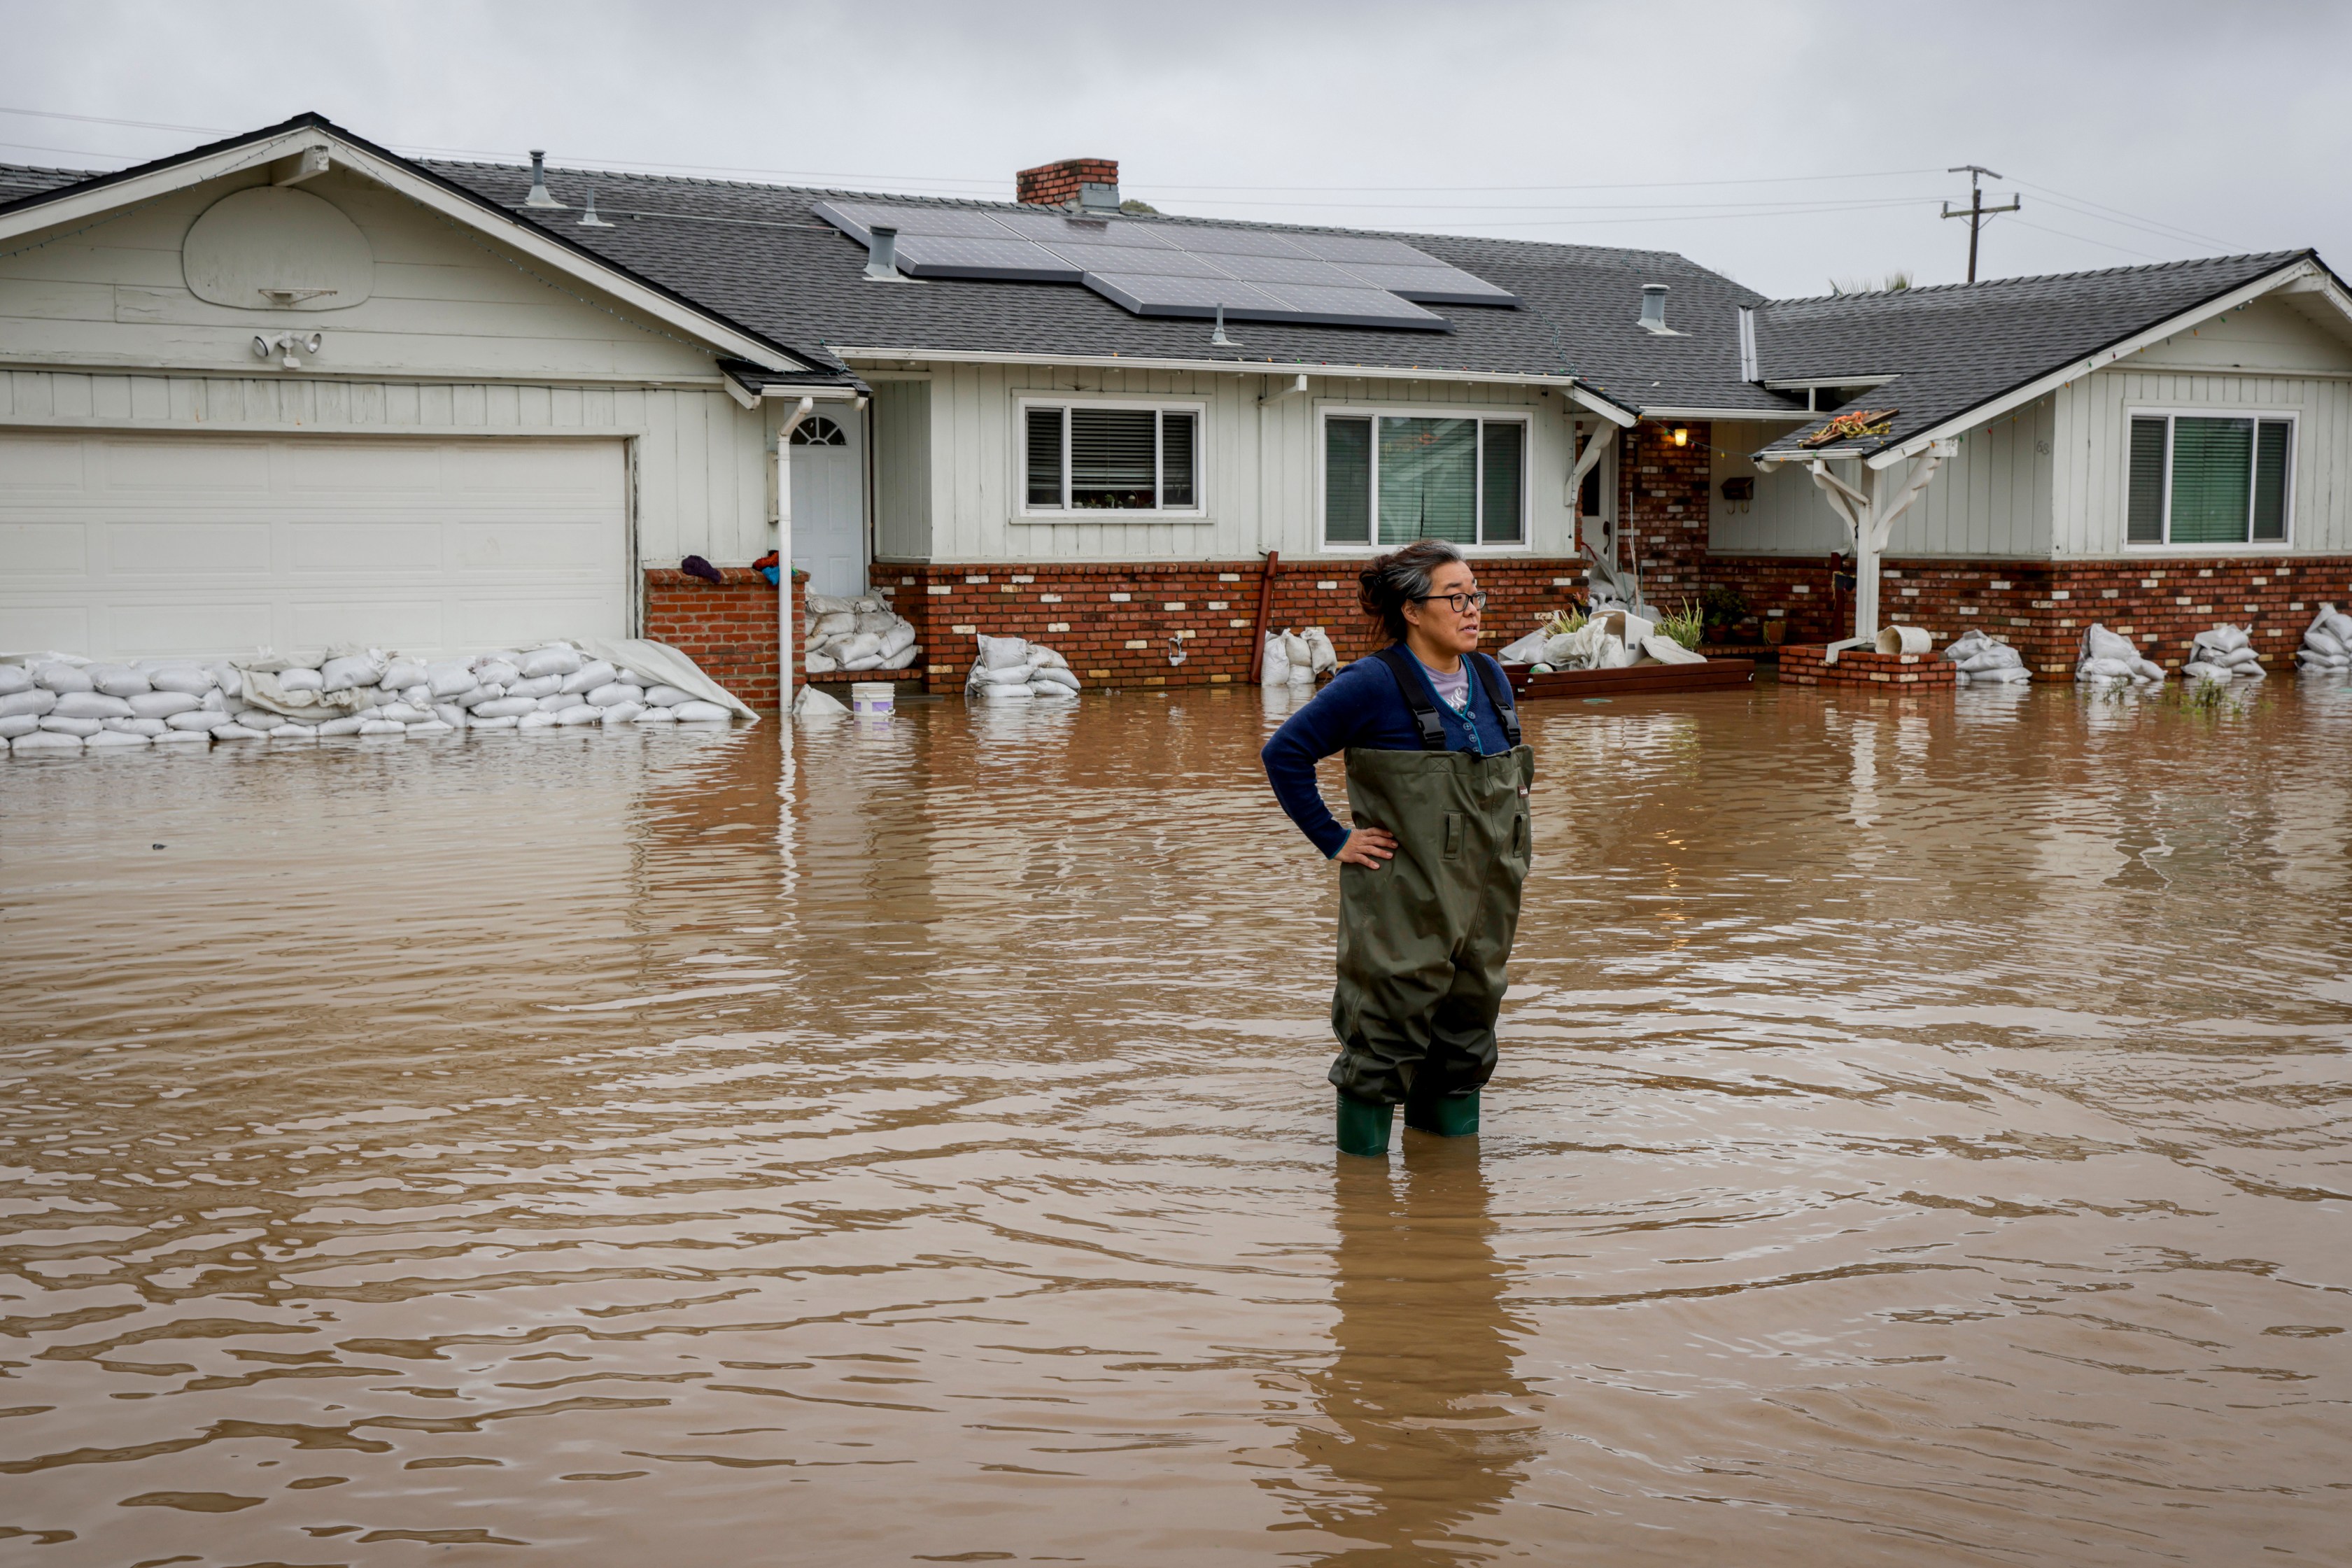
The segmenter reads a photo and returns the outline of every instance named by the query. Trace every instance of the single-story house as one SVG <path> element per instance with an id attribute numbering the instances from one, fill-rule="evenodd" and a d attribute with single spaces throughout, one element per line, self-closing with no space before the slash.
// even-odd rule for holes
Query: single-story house
<path id="1" fill-rule="evenodd" d="M 409 160 L 310 115 L 111 175 L 0 166 L 0 643 L 124 655 L 352 641 L 452 652 L 549 635 L 641 633 L 679 644 L 753 700 L 775 699 L 777 599 L 751 565 L 782 539 L 818 591 L 881 592 L 920 630 L 932 678 L 960 681 L 972 631 L 1043 636 L 1099 681 L 1183 685 L 1245 677 L 1262 593 L 1275 624 L 1327 625 L 1345 650 L 1364 644 L 1352 608 L 1355 567 L 1380 546 L 1432 532 L 1464 543 L 1511 631 L 1603 572 L 1668 603 L 1724 587 L 1801 640 L 1843 635 L 1831 558 L 1899 486 L 1916 497 L 1879 541 L 1889 601 L 1945 634 L 1982 623 L 2051 664 L 2088 618 L 2153 626 L 2185 596 L 2217 618 L 2333 595 L 2352 559 L 2352 501 L 2334 484 L 2352 343 L 2343 288 L 2308 252 L 1824 300 L 1772 301 L 1671 253 L 1179 218 L 1120 200 L 1115 162 L 1077 159 L 1020 173 L 1013 203 L 934 200 L 668 177 Z M 1883 415 L 1806 444 L 1837 410 Z M 2242 538 L 2223 528 L 2232 484 L 2247 496 Z M 677 570 L 688 555 L 719 568 L 715 586 Z"/>

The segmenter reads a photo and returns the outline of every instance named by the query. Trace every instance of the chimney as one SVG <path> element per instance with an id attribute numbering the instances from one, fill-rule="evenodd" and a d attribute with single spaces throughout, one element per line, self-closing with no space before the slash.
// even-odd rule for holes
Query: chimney
<path id="1" fill-rule="evenodd" d="M 1119 204 L 1118 161 L 1099 158 L 1072 158 L 1017 172 L 1016 178 L 1016 199 L 1020 204 L 1055 207 L 1080 204 L 1088 210 L 1117 210 Z"/>
<path id="2" fill-rule="evenodd" d="M 1642 287 L 1642 302 L 1639 326 L 1655 334 L 1667 334 L 1670 330 L 1665 322 L 1665 301 L 1670 287 L 1663 284 L 1646 284 Z"/>

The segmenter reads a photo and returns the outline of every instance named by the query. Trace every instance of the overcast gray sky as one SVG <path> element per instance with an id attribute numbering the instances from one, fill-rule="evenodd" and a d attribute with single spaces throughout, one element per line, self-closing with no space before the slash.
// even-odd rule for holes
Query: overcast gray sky
<path id="1" fill-rule="evenodd" d="M 1961 278 L 1967 225 L 1937 219 L 1938 202 L 1966 197 L 1953 163 L 1989 164 L 2025 207 L 1987 229 L 1985 276 L 2085 269 L 2187 256 L 2315 246 L 2340 268 L 2352 265 L 2346 168 L 2352 147 L 2352 5 L 2136 3 L 1675 5 L 1286 3 L 963 4 L 403 3 L 124 4 L 0 1 L 0 161 L 111 168 L 312 109 L 399 151 L 458 151 L 515 160 L 543 145 L 557 164 L 672 168 L 724 177 L 1006 198 L 1016 168 L 1081 153 L 1118 158 L 1126 192 L 1170 211 L 1677 250 L 1775 296 L 1823 293 L 1830 278 Z"/>

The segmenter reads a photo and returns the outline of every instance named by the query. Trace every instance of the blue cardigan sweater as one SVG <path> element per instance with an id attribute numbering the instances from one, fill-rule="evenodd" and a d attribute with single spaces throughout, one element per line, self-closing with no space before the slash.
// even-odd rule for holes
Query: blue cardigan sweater
<path id="1" fill-rule="evenodd" d="M 1289 817 L 1327 858 L 1335 856 L 1350 832 L 1335 819 L 1318 789 L 1315 770 L 1319 759 L 1348 748 L 1420 750 L 1420 734 L 1391 670 L 1379 658 L 1360 658 L 1338 672 L 1328 685 L 1281 726 L 1262 749 L 1261 758 L 1278 801 Z M 1438 696 L 1416 657 L 1412 665 L 1437 710 L 1450 747 L 1490 756 L 1508 749 L 1503 725 L 1475 670 L 1470 672 L 1470 725 L 1465 724 Z M 1495 664 L 1487 654 L 1474 653 L 1464 657 Z"/>

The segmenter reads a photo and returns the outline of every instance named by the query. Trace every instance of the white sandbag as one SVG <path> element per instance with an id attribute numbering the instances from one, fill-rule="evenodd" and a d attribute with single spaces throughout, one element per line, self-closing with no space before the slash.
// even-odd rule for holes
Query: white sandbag
<path id="1" fill-rule="evenodd" d="M 2136 673 L 2137 654 L 2126 657 L 2095 656 L 2083 660 L 2076 670 L 2078 677 L 2128 681 Z"/>
<path id="2" fill-rule="evenodd" d="M 32 671 L 34 682 L 38 686 L 61 695 L 91 693 L 95 688 L 91 677 L 84 667 L 60 662 L 47 662 L 34 667 Z"/>
<path id="3" fill-rule="evenodd" d="M 277 673 L 277 682 L 281 691 L 289 693 L 299 692 L 320 692 L 323 685 L 323 674 L 320 670 L 307 667 L 294 667 Z"/>
<path id="4" fill-rule="evenodd" d="M 2135 661 L 2136 674 L 2142 680 L 2161 683 L 2168 677 L 2165 670 L 2152 661 L 2142 657 Z"/>
<path id="5" fill-rule="evenodd" d="M 189 664 L 174 664 L 162 666 L 146 673 L 152 690 L 157 693 L 181 693 L 200 697 L 214 689 L 217 683 L 212 673 Z"/>
<path id="6" fill-rule="evenodd" d="M 1025 666 L 1027 645 L 1024 640 L 1018 638 L 1001 638 L 982 634 L 977 637 L 980 657 L 985 667 L 992 670 Z"/>
<path id="7" fill-rule="evenodd" d="M 94 718 L 63 716 L 53 714 L 40 717 L 37 722 L 38 729 L 58 733 L 68 734 L 84 738 L 103 731 L 103 721 Z"/>
<path id="8" fill-rule="evenodd" d="M 450 734 L 455 732 L 453 727 L 438 719 L 430 719 L 409 724 L 405 727 L 405 733 L 412 737 L 422 737 Z"/>
<path id="9" fill-rule="evenodd" d="M 1039 647 L 1038 652 L 1043 654 L 1042 667 L 1063 669 L 1070 668 L 1066 657 L 1057 651 L 1048 647 Z"/>
<path id="10" fill-rule="evenodd" d="M 644 700 L 652 707 L 668 708 L 694 699 L 692 695 L 679 688 L 664 684 L 653 685 L 647 689 Z"/>
<path id="11" fill-rule="evenodd" d="M 617 682 L 607 682 L 583 694 L 583 700 L 592 706 L 599 707 L 612 707 L 631 702 L 641 694 L 641 688 Z"/>
<path id="12" fill-rule="evenodd" d="M 2201 635 L 2200 639 L 2219 651 L 2226 653 L 2247 648 L 2251 641 L 2248 632 L 2233 625 L 2224 623 Z"/>
<path id="13" fill-rule="evenodd" d="M 804 719 L 831 719 L 845 716 L 849 711 L 845 705 L 822 689 L 813 686 L 802 686 L 794 697 L 792 711 L 794 717 Z"/>
<path id="14" fill-rule="evenodd" d="M 452 729 L 465 729 L 469 722 L 465 709 L 457 703 L 440 703 L 433 706 L 431 711 L 433 718 Z"/>
<path id="15" fill-rule="evenodd" d="M 861 632 L 845 639 L 835 651 L 835 656 L 845 668 L 856 668 L 859 661 L 870 658 L 878 658 L 881 646 L 881 638 L 874 633 Z"/>
<path id="16" fill-rule="evenodd" d="M 357 732 L 362 737 L 383 736 L 405 737 L 408 727 L 404 723 L 382 718 L 362 720 Z"/>
<path id="17" fill-rule="evenodd" d="M 423 660 L 394 658 L 382 669 L 377 678 L 378 684 L 396 690 L 428 682 L 428 666 Z"/>
<path id="18" fill-rule="evenodd" d="M 803 654 L 803 670 L 809 674 L 827 674 L 836 672 L 839 667 L 838 662 L 824 652 L 810 651 Z"/>
<path id="19" fill-rule="evenodd" d="M 503 685 L 495 683 L 484 684 L 453 699 L 454 704 L 467 712 L 476 711 L 481 706 L 503 697 L 506 694 Z"/>
<path id="20" fill-rule="evenodd" d="M 192 750 L 210 747 L 211 737 L 208 731 L 167 729 L 164 733 L 152 738 L 152 744 L 159 748 L 168 746 Z"/>
<path id="21" fill-rule="evenodd" d="M 318 735 L 322 737 L 357 735 L 368 721 L 355 716 L 345 716 L 325 721 L 316 727 Z"/>
<path id="22" fill-rule="evenodd" d="M 644 711 L 643 704 L 633 701 L 625 701 L 615 705 L 601 706 L 599 710 L 603 723 L 608 727 L 619 726 L 631 722 Z"/>
<path id="23" fill-rule="evenodd" d="M 219 742 L 251 740 L 260 740 L 268 738 L 266 731 L 232 722 L 214 728 L 210 733 L 213 739 Z"/>
<path id="24" fill-rule="evenodd" d="M 152 686 L 142 673 L 126 666 L 110 664 L 93 664 L 86 670 L 97 692 L 111 696 L 124 698 L 150 691 Z"/>
<path id="25" fill-rule="evenodd" d="M 1034 700 L 1034 695 L 1026 684 L 991 683 L 979 687 L 979 695 L 983 700 L 991 702 Z"/>
<path id="26" fill-rule="evenodd" d="M 320 667 L 322 691 L 332 693 L 376 684 L 383 668 L 373 660 L 360 656 L 346 656 L 328 659 Z M 150 678 L 158 689 L 185 689 L 166 685 L 160 674 Z"/>
<path id="27" fill-rule="evenodd" d="M 8 739 L 37 730 L 39 727 L 39 716 L 32 714 L 13 714 L 0 717 L 0 739 Z M 117 721 L 136 723 L 141 721 Z"/>
<path id="28" fill-rule="evenodd" d="M 555 715 L 541 711 L 523 716 L 516 721 L 516 727 L 520 730 L 534 730 L 557 727 L 558 722 Z"/>
<path id="29" fill-rule="evenodd" d="M 601 723 L 604 710 L 583 702 L 567 707 L 555 714 L 556 723 L 567 727 Z"/>
<path id="30" fill-rule="evenodd" d="M 1544 661 L 1547 634 L 1541 628 L 1504 647 L 1496 655 L 1499 662 L 1506 664 L 1532 664 Z"/>
<path id="31" fill-rule="evenodd" d="M 2138 658 L 2138 650 L 2129 640 L 2107 630 L 2102 625 L 2095 623 L 2083 634 L 2082 646 L 2086 660 L 2105 660 L 2128 663 Z"/>
<path id="32" fill-rule="evenodd" d="M 238 708 L 232 713 L 233 722 L 258 730 L 266 732 L 283 721 L 283 716 L 269 711 L 249 708 Z"/>
<path id="33" fill-rule="evenodd" d="M 2241 647 L 2221 653 L 2218 662 L 2233 666 L 2245 666 L 2259 664 L 2260 654 L 2251 647 Z"/>
<path id="34" fill-rule="evenodd" d="M 76 736 L 47 731 L 37 731 L 13 739 L 9 744 L 12 754 L 17 756 L 78 753 L 83 750 L 84 741 Z"/>
<path id="35" fill-rule="evenodd" d="M 1701 664 L 1707 662 L 1704 656 L 1685 647 L 1674 639 L 1661 635 L 1654 635 L 1643 640 L 1641 650 L 1657 663 L 1668 664 Z"/>
<path id="36" fill-rule="evenodd" d="M 593 659 L 583 664 L 562 683 L 561 691 L 570 695 L 580 695 L 614 682 L 619 672 L 613 664 L 602 659 Z"/>
<path id="37" fill-rule="evenodd" d="M 559 695 L 562 682 L 562 676 L 551 674 L 535 677 L 528 677 L 509 685 L 506 694 L 507 698 L 524 698 L 535 700 L 551 695 Z"/>
<path id="38" fill-rule="evenodd" d="M 30 673 L 21 664 L 0 664 L 0 696 L 17 694 L 32 688 L 34 685 Z"/>
<path id="39" fill-rule="evenodd" d="M 1081 689 L 1081 683 L 1076 674 L 1064 667 L 1049 667 L 1036 672 L 1030 683 L 1033 686 L 1041 684 L 1055 684 L 1065 687 L 1074 693 Z"/>
<path id="40" fill-rule="evenodd" d="M 1026 688 L 1034 699 L 1074 700 L 1077 694 L 1069 688 L 1059 684 L 1040 679 L 1030 682 Z"/>
<path id="41" fill-rule="evenodd" d="M 559 714 L 575 706 L 583 706 L 576 695 L 559 693 L 539 699 L 538 706 L 541 711 L 552 714 Z"/>
<path id="42" fill-rule="evenodd" d="M 161 720 L 134 717 L 131 718 L 112 718 L 102 721 L 105 728 L 110 731 L 138 734 L 151 737 L 166 730 L 169 727 Z"/>
<path id="43" fill-rule="evenodd" d="M 170 715 L 165 720 L 170 728 L 178 731 L 207 733 L 232 721 L 226 713 L 198 707 Z"/>
<path id="44" fill-rule="evenodd" d="M 473 671 L 477 678 L 482 685 L 506 686 L 512 685 L 520 678 L 519 670 L 512 658 L 502 654 L 483 655 L 474 663 Z"/>
<path id="45" fill-rule="evenodd" d="M 2315 625 L 2305 632 L 2304 640 L 2305 647 L 2331 656 L 2343 656 L 2347 652 L 2345 644 L 2330 632 Z"/>
<path id="46" fill-rule="evenodd" d="M 539 710 L 540 704 L 532 699 L 518 696 L 506 696 L 476 705 L 470 712 L 477 722 L 504 718 L 516 718 Z"/>
<path id="47" fill-rule="evenodd" d="M 1306 670 L 1311 679 L 1311 651 L 1305 636 L 1299 632 L 1286 631 L 1283 635 L 1286 656 L 1293 668 Z"/>
<path id="48" fill-rule="evenodd" d="M 835 639 L 854 634 L 857 630 L 857 618 L 854 612 L 844 611 L 817 617 L 810 622 L 810 635 L 813 641 Z"/>
<path id="49" fill-rule="evenodd" d="M 428 707 L 404 702 L 381 705 L 377 716 L 382 721 L 406 724 L 422 722 L 434 716 Z"/>
<path id="50" fill-rule="evenodd" d="M 2246 680 L 2260 681 L 2267 678 L 2267 670 L 2259 664 L 2243 664 L 2230 667 L 2232 674 L 2235 678 Z"/>
<path id="51" fill-rule="evenodd" d="M 487 717 L 478 716 L 471 718 L 468 727 L 469 731 L 512 729 L 519 726 L 520 718 L 515 716 Z"/>
<path id="52" fill-rule="evenodd" d="M 719 705 L 704 701 L 693 701 L 676 705 L 673 710 L 677 721 L 685 723 L 725 722 L 731 717 L 730 710 Z M 814 687 L 802 687 L 803 692 L 814 691 Z"/>
<path id="53" fill-rule="evenodd" d="M 319 728 L 315 726 L 289 722 L 277 725 L 269 728 L 267 733 L 273 741 L 315 741 L 319 737 Z"/>
<path id="54" fill-rule="evenodd" d="M 429 684 L 418 682 L 399 689 L 396 699 L 413 707 L 423 708 L 429 707 L 434 700 Z"/>
<path id="55" fill-rule="evenodd" d="M 900 623 L 898 616 L 886 610 L 875 611 L 861 610 L 854 614 L 854 630 L 858 632 L 868 632 L 879 635 L 886 634 Z"/>
<path id="56" fill-rule="evenodd" d="M 1968 677 L 1972 684 L 2029 684 L 2032 680 L 2032 672 L 2020 664 L 2012 664 L 1969 674 Z"/>
<path id="57" fill-rule="evenodd" d="M 119 731 L 102 731 L 87 738 L 84 743 L 85 750 L 114 749 L 144 749 L 152 747 L 151 738 L 143 735 Z"/>
<path id="58" fill-rule="evenodd" d="M 1339 664 L 1335 647 L 1323 627 L 1308 628 L 1304 634 L 1309 652 L 1310 674 L 1318 677 L 1335 671 Z"/>
<path id="59" fill-rule="evenodd" d="M 842 667 L 844 672 L 861 672 L 877 669 L 881 666 L 882 657 L 877 652 L 845 663 Z"/>
<path id="60" fill-rule="evenodd" d="M 677 722 L 676 713 L 668 706 L 649 706 L 637 716 L 636 722 L 640 724 L 673 724 Z"/>
<path id="61" fill-rule="evenodd" d="M 976 671 L 973 684 L 981 685 L 1025 685 L 1032 675 L 1025 665 L 999 669 Z"/>
<path id="62" fill-rule="evenodd" d="M 226 697 L 235 698 L 243 695 L 242 677 L 236 666 L 226 661 L 215 661 L 206 666 L 215 675 L 218 688 Z"/>
<path id="63" fill-rule="evenodd" d="M 826 615 L 842 613 L 856 614 L 856 604 L 851 599 L 820 594 L 812 589 L 804 593 L 803 607 L 806 613 L 812 620 Z"/>
<path id="64" fill-rule="evenodd" d="M 226 694 L 215 687 L 205 692 L 198 700 L 199 710 L 226 714 L 233 710 Z"/>
<path id="65" fill-rule="evenodd" d="M 436 698 L 454 697 L 474 689 L 479 683 L 468 664 L 461 662 L 434 664 L 427 668 L 426 680 L 432 696 Z"/>
<path id="66" fill-rule="evenodd" d="M 12 716 L 23 715 L 38 716 L 49 712 L 58 702 L 58 694 L 42 687 L 33 687 L 0 696 L 0 716 Z"/>
<path id="67" fill-rule="evenodd" d="M 173 714 L 194 709 L 201 706 L 198 696 L 174 690 L 154 690 L 124 699 L 135 717 L 163 719 Z"/>
<path id="68" fill-rule="evenodd" d="M 2352 615 L 2336 611 L 2331 606 L 2323 609 L 2324 629 L 2339 641 L 2346 643 L 2347 653 L 2352 653 Z"/>
<path id="69" fill-rule="evenodd" d="M 1279 632 L 1268 632 L 1265 638 L 1261 676 L 1262 686 L 1286 686 L 1290 680 L 1290 663 L 1285 636 Z"/>
<path id="70" fill-rule="evenodd" d="M 544 677 L 555 677 L 560 687 L 562 681 L 581 670 L 583 661 L 580 652 L 567 646 L 552 645 L 531 651 L 524 654 L 520 665 L 520 673 L 526 681 Z"/>
<path id="71" fill-rule="evenodd" d="M 881 653 L 887 657 L 912 646 L 918 638 L 915 630 L 910 624 L 900 622 L 882 633 L 879 648 Z"/>
<path id="72" fill-rule="evenodd" d="M 2232 678 L 2230 671 L 2221 666 L 2200 661 L 2192 661 L 2182 664 L 2180 673 L 2184 678 L 2201 682 L 2226 683 Z"/>

